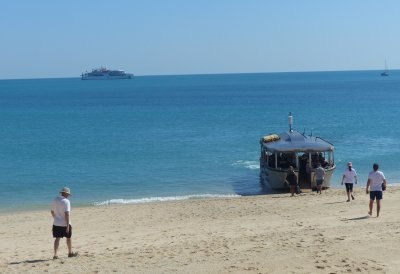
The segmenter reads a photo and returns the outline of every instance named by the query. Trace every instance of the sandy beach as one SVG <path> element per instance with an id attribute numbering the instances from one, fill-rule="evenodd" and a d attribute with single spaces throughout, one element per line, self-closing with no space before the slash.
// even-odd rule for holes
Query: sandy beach
<path id="1" fill-rule="evenodd" d="M 400 214 L 398 214 L 400 195 L 400 187 L 389 187 L 385 193 L 380 217 L 368 217 L 367 210 L 369 197 L 362 188 L 355 188 L 356 200 L 347 203 L 344 189 L 329 189 L 321 195 L 310 193 L 291 198 L 288 194 L 266 195 L 224 199 L 206 199 L 118 206 L 72 208 L 73 242 L 74 250 L 79 252 L 79 257 L 68 259 L 65 239 L 60 244 L 60 259 L 52 260 L 53 239 L 51 233 L 52 218 L 49 211 L 6 213 L 0 214 L 0 273 L 36 273 L 40 272 L 55 273 L 356 273 L 400 273 Z"/>

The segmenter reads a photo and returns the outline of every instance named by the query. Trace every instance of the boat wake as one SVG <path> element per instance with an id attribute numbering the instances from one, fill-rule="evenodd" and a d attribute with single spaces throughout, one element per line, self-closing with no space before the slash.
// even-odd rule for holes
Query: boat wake
<path id="1" fill-rule="evenodd" d="M 239 160 L 231 164 L 232 166 L 236 166 L 243 167 L 248 169 L 253 170 L 259 169 L 259 162 L 255 161 L 251 161 Z"/>

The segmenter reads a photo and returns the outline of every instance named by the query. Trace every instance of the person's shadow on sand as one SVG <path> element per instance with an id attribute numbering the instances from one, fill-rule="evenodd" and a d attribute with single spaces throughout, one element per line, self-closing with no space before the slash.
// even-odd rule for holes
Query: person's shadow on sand
<path id="1" fill-rule="evenodd" d="M 355 221 L 368 219 L 371 217 L 367 215 L 366 216 L 351 218 L 347 218 L 343 220 L 345 221 Z"/>
<path id="2" fill-rule="evenodd" d="M 28 260 L 17 262 L 11 262 L 8 264 L 12 265 L 24 263 L 38 263 L 43 262 L 50 261 L 50 259 L 39 259 L 37 260 Z"/>
<path id="3" fill-rule="evenodd" d="M 335 202 L 323 203 L 326 204 L 334 204 L 345 203 L 345 201 L 337 201 L 339 202 Z"/>

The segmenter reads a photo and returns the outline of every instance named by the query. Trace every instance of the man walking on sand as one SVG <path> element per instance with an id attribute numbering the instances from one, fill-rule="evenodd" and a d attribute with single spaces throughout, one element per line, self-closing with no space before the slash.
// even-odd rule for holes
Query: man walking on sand
<path id="1" fill-rule="evenodd" d="M 350 196 L 354 201 L 353 190 L 353 185 L 354 183 L 357 184 L 357 174 L 354 168 L 352 168 L 352 163 L 350 162 L 348 162 L 347 167 L 348 167 L 343 174 L 342 180 L 341 184 L 345 183 L 346 188 L 347 196 L 348 197 L 347 202 L 350 202 Z"/>
<path id="2" fill-rule="evenodd" d="M 386 189 L 386 180 L 384 174 L 380 171 L 378 171 L 379 167 L 378 163 L 374 163 L 373 166 L 373 171 L 370 172 L 368 178 L 366 189 L 366 194 L 370 194 L 369 210 L 368 214 L 372 216 L 373 204 L 375 199 L 376 199 L 377 205 L 377 217 L 379 217 L 380 210 L 381 206 L 382 194 L 383 190 L 382 188 Z"/>
<path id="3" fill-rule="evenodd" d="M 71 194 L 70 189 L 65 186 L 60 192 L 60 196 L 56 197 L 53 201 L 52 206 L 51 213 L 53 217 L 53 225 L 52 232 L 55 239 L 54 244 L 54 254 L 53 259 L 58 259 L 58 255 L 57 255 L 59 244 L 61 238 L 66 237 L 66 240 L 68 248 L 68 257 L 73 257 L 77 256 L 77 253 L 72 252 L 72 244 L 71 240 L 72 234 L 72 227 L 70 223 L 70 215 L 71 209 L 70 202 L 68 198 Z"/>

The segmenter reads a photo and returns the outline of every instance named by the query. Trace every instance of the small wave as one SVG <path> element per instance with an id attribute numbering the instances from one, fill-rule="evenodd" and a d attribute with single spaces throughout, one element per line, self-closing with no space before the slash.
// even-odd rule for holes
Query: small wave
<path id="1" fill-rule="evenodd" d="M 250 161 L 238 160 L 231 164 L 233 166 L 241 166 L 252 170 L 259 169 L 259 162 L 255 161 Z"/>
<path id="2" fill-rule="evenodd" d="M 234 198 L 241 197 L 241 195 L 231 194 L 222 195 L 214 194 L 199 194 L 197 195 L 176 196 L 164 197 L 152 197 L 148 198 L 132 199 L 111 199 L 106 201 L 93 203 L 93 205 L 98 206 L 108 205 L 119 204 L 137 204 L 148 203 L 157 202 L 176 201 L 193 199 L 212 198 Z"/>

